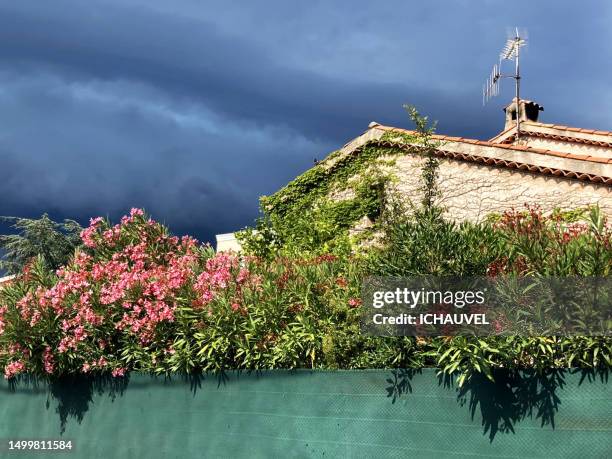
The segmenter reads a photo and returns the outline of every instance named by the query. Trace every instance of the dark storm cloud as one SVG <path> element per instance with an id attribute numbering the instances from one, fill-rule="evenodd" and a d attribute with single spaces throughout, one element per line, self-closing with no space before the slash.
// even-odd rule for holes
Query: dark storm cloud
<path id="1" fill-rule="evenodd" d="M 172 225 L 175 230 L 211 236 L 216 231 L 227 231 L 244 225 L 254 215 L 257 193 L 274 191 L 268 185 L 277 160 L 276 151 L 290 143 L 299 156 L 318 147 L 296 136 L 264 128 L 257 129 L 244 125 L 237 125 L 199 108 L 177 107 L 161 93 L 146 86 L 131 83 L 67 82 L 45 73 L 25 78 L 0 73 L 0 83 L 6 89 L 0 100 L 11 117 L 5 117 L 3 129 L 6 134 L 0 140 L 2 165 L 0 188 L 2 213 L 20 214 L 46 211 L 78 217 L 102 214 L 116 217 L 131 206 L 143 206 Z M 19 144 L 20 151 L 8 150 L 8 145 Z M 284 162 L 296 168 L 295 160 L 289 159 Z"/>
<path id="2" fill-rule="evenodd" d="M 337 139 L 354 136 L 356 126 L 363 129 L 374 113 L 383 116 L 385 112 L 400 113 L 403 98 L 422 104 L 429 100 L 434 108 L 442 103 L 454 106 L 462 94 L 441 93 L 425 87 L 411 89 L 398 83 L 363 82 L 357 77 L 347 79 L 333 78 L 306 70 L 289 68 L 263 48 L 253 45 L 247 33 L 239 37 L 225 35 L 208 19 L 193 20 L 135 8 L 109 7 L 105 9 L 65 2 L 59 2 L 72 7 L 45 9 L 21 7 L 0 11 L 6 24 L 0 31 L 0 52 L 9 62 L 42 63 L 53 66 L 54 70 L 74 79 L 94 78 L 144 81 L 187 101 L 196 101 L 231 119 L 251 120 L 261 124 L 285 125 L 315 138 Z"/>
<path id="3" fill-rule="evenodd" d="M 357 3 L 353 2 L 259 2 L 63 1 L 51 2 L 0 2 L 0 214 L 36 215 L 48 210 L 55 216 L 85 218 L 99 214 L 116 217 L 131 206 L 144 206 L 178 232 L 189 232 L 203 238 L 244 226 L 256 215 L 258 195 L 271 192 L 330 151 L 362 132 L 371 120 L 409 127 L 400 105 L 410 101 L 439 122 L 440 133 L 486 138 L 495 134 L 503 124 L 500 108 L 511 96 L 510 90 L 484 110 L 480 104 L 480 87 L 504 40 L 506 26 L 517 24 L 529 27 L 532 41 L 524 60 L 524 94 L 546 105 L 546 121 L 610 129 L 612 94 L 608 86 L 611 64 L 601 57 L 610 51 L 610 5 L 606 2 L 590 2 L 589 7 L 568 2 L 444 2 L 434 6 L 412 2 Z"/>

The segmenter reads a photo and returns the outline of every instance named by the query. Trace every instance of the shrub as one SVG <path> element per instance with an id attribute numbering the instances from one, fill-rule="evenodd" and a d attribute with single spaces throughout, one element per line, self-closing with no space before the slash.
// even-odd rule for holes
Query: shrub
<path id="1" fill-rule="evenodd" d="M 503 250 L 503 238 L 491 225 L 465 222 L 459 224 L 442 218 L 442 210 L 436 207 L 418 209 L 412 212 L 395 200 L 384 215 L 384 235 L 380 248 L 374 250 L 369 254 L 367 266 L 368 273 L 383 276 L 406 276 L 423 275 L 456 276 L 473 276 L 484 275 L 489 265 L 499 257 Z"/>
<path id="2" fill-rule="evenodd" d="M 374 266 L 384 275 L 440 274 L 445 275 L 485 275 L 536 273 L 572 273 L 608 275 L 610 266 L 610 228 L 597 210 L 591 212 L 590 222 L 578 227 L 530 209 L 526 212 L 509 212 L 494 225 L 451 224 L 430 213 L 431 219 L 405 219 L 389 229 L 384 246 L 368 259 L 350 255 L 285 253 L 272 259 L 215 252 L 191 238 L 172 236 L 165 227 L 149 219 L 136 208 L 115 227 L 98 217 L 81 235 L 84 246 L 65 267 L 53 272 L 38 258 L 27 267 L 13 284 L 0 291 L 0 363 L 7 378 L 24 372 L 51 377 L 74 373 L 108 372 L 119 377 L 132 370 L 161 373 L 233 369 L 314 368 L 373 368 L 439 366 L 444 373 L 458 373 L 462 383 L 477 372 L 491 377 L 497 368 L 603 367 L 612 365 L 611 339 L 606 337 L 446 337 L 428 338 L 363 336 L 359 331 L 361 278 Z M 384 265 L 382 256 L 392 260 Z M 538 250 L 548 251 L 544 258 Z"/>
<path id="3" fill-rule="evenodd" d="M 588 219 L 584 221 L 565 220 L 561 214 L 544 215 L 538 206 L 526 206 L 526 210 L 505 212 L 492 227 L 494 237 L 499 245 L 496 258 L 490 262 L 485 272 L 475 273 L 488 276 L 509 275 L 580 276 L 608 276 L 612 267 L 612 228 L 599 208 L 594 207 L 588 210 Z M 511 336 L 497 337 L 482 339 L 467 337 L 437 338 L 432 341 L 434 352 L 439 357 L 437 363 L 445 373 L 459 373 L 459 384 L 463 383 L 475 373 L 483 373 L 492 380 L 492 370 L 496 368 L 535 368 L 541 371 L 553 368 L 564 368 L 574 366 L 597 368 L 612 366 L 612 338 L 604 336 L 553 336 L 531 337 Z"/>
<path id="4" fill-rule="evenodd" d="M 84 246 L 67 266 L 54 273 L 48 270 L 40 257 L 27 267 L 18 280 L 0 293 L 0 359 L 6 378 L 24 372 L 46 375 L 111 371 L 117 377 L 130 370 L 161 372 L 237 368 L 313 367 L 322 365 L 322 351 L 326 333 L 331 334 L 337 324 L 358 323 L 346 317 L 357 316 L 348 294 L 359 282 L 351 276 L 350 262 L 327 256 L 298 260 L 280 259 L 271 264 L 252 258 L 214 252 L 207 246 L 199 246 L 192 238 L 171 236 L 163 226 L 146 218 L 142 211 L 135 209 L 117 225 L 113 226 L 100 218 L 93 219 L 90 226 L 81 233 Z"/>
<path id="5" fill-rule="evenodd" d="M 567 222 L 559 212 L 546 217 L 538 206 L 527 206 L 525 211 L 511 211 L 504 213 L 493 226 L 503 239 L 503 254 L 489 268 L 489 274 L 507 273 L 511 272 L 522 275 L 537 274 L 552 276 L 608 276 L 612 267 L 612 228 L 599 208 L 595 207 L 589 208 L 587 219 Z"/>

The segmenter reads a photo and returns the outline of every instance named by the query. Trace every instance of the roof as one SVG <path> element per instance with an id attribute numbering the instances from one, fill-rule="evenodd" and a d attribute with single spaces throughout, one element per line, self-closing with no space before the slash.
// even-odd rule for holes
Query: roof
<path id="1" fill-rule="evenodd" d="M 487 141 L 440 135 L 432 135 L 433 139 L 438 140 L 442 142 L 436 154 L 441 157 L 464 161 L 481 163 L 492 166 L 521 170 L 533 173 L 586 181 L 612 186 L 612 158 L 570 153 L 532 147 L 524 145 L 516 145 L 494 141 Z M 385 132 L 392 132 L 416 134 L 414 131 L 382 125 L 373 121 L 365 133 L 344 146 L 342 151 L 349 153 L 362 148 L 367 143 L 375 142 L 384 146 L 391 146 L 403 148 L 411 147 L 403 143 L 380 139 Z"/>
<path id="2" fill-rule="evenodd" d="M 564 142 L 584 144 L 608 148 L 612 148 L 612 131 L 607 131 L 572 127 L 561 125 L 551 124 L 529 121 L 523 121 L 521 124 L 521 135 L 528 137 L 536 137 L 547 138 Z M 506 143 L 515 141 L 516 127 L 513 126 L 489 140 L 490 142 L 499 143 Z"/>

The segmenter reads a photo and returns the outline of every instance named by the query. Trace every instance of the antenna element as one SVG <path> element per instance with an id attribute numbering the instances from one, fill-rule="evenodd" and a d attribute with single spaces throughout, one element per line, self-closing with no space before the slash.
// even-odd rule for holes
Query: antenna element
<path id="1" fill-rule="evenodd" d="M 513 78 L 515 82 L 516 114 L 517 129 L 516 138 L 520 137 L 520 78 L 520 48 L 526 45 L 526 33 L 524 33 L 522 38 L 517 27 L 515 28 L 514 35 L 507 39 L 506 43 L 499 56 L 499 64 L 494 65 L 491 74 L 483 86 L 483 106 L 493 97 L 499 95 L 499 82 L 501 78 Z M 501 74 L 501 65 L 503 60 L 515 60 L 515 70 L 514 74 Z"/>

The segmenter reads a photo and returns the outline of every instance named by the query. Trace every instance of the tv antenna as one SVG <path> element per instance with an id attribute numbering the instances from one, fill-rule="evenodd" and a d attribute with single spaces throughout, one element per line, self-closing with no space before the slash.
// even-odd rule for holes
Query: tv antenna
<path id="1" fill-rule="evenodd" d="M 483 106 L 493 97 L 499 95 L 499 89 L 500 79 L 505 78 L 511 78 L 515 80 L 516 118 L 516 124 L 517 128 L 516 135 L 517 139 L 520 134 L 520 68 L 520 48 L 526 45 L 527 37 L 526 31 L 522 31 L 522 37 L 517 27 L 514 31 L 510 33 L 505 45 L 500 54 L 498 64 L 494 64 L 492 72 L 483 87 Z M 514 74 L 501 74 L 501 68 L 503 60 L 515 60 L 515 69 Z"/>

